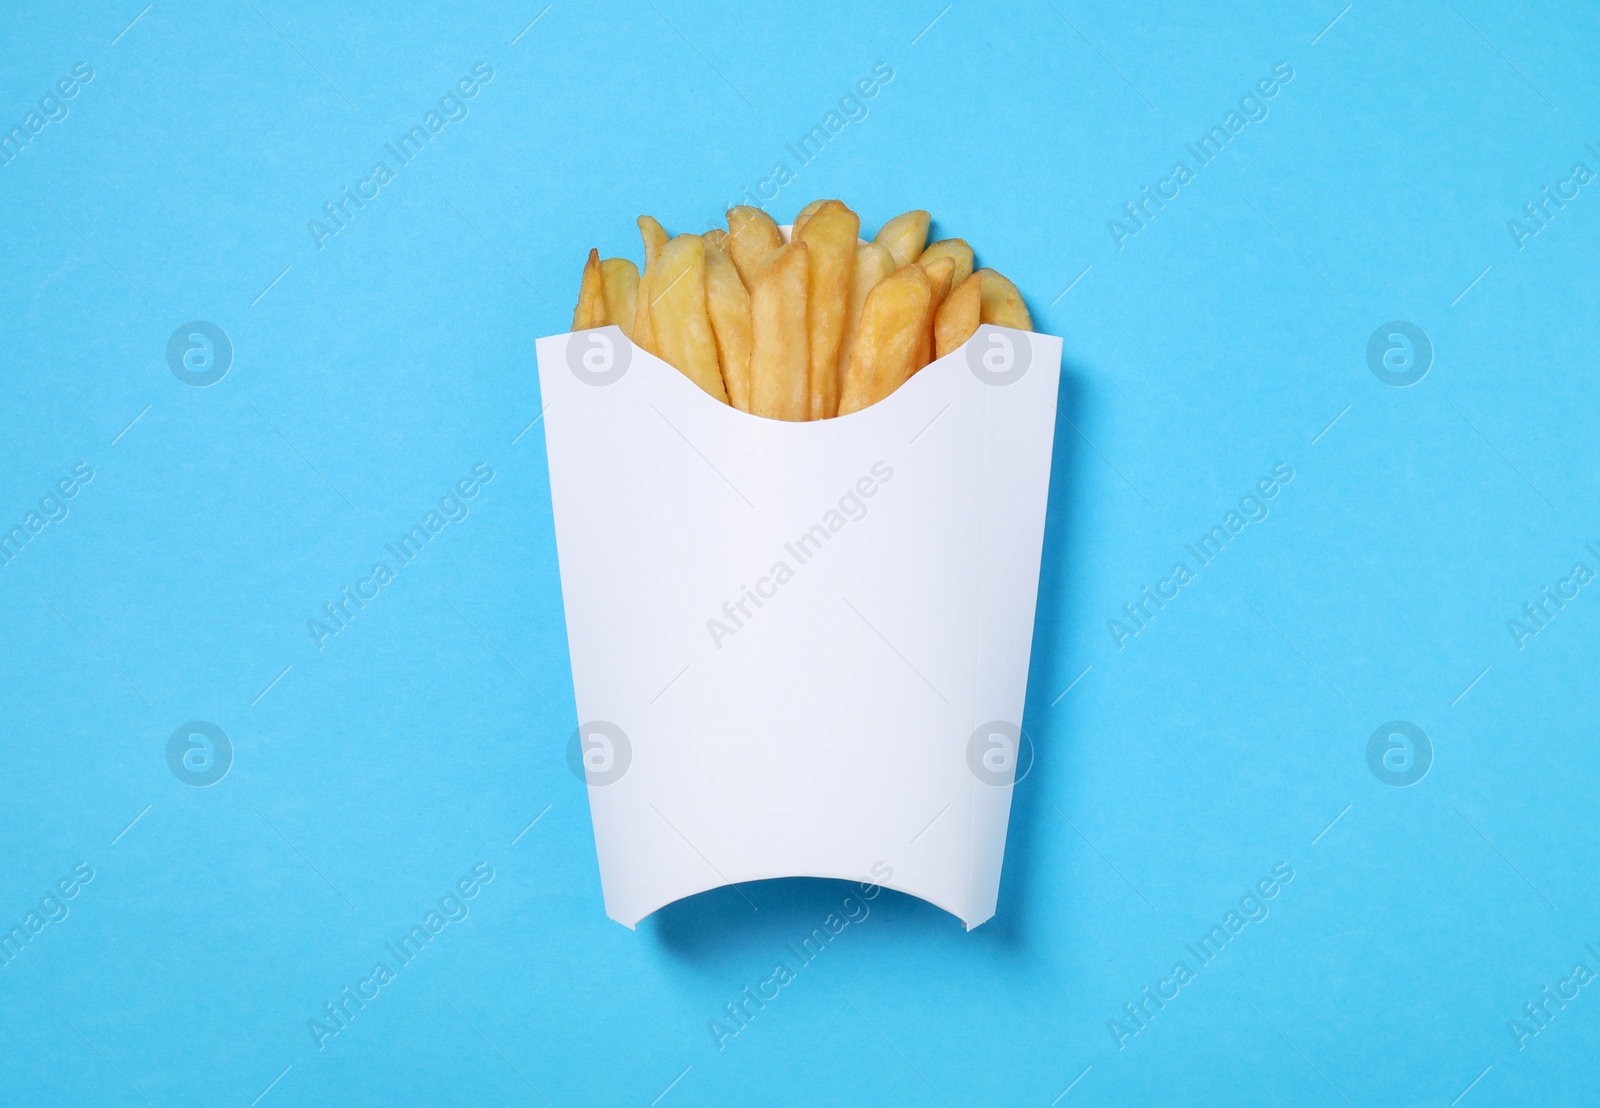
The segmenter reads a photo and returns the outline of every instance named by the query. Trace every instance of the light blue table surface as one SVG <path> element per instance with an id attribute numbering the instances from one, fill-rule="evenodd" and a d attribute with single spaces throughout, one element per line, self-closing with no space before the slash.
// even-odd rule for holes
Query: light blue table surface
<path id="1" fill-rule="evenodd" d="M 1110 9 L 1088 3 L 696 6 L 688 3 L 399 5 L 119 0 L 99 5 L 13 3 L 0 12 L 0 530 L 0 742 L 1 1103 L 22 1105 L 881 1104 L 1579 1105 L 1600 1097 L 1600 909 L 1596 658 L 1599 615 L 1600 14 L 1583 4 L 1261 2 Z M 565 758 L 575 720 L 551 520 L 533 341 L 566 330 L 584 252 L 639 256 L 634 216 L 701 231 L 750 188 L 784 221 L 809 199 L 840 195 L 875 226 L 915 206 L 1015 280 L 1066 354 L 1025 726 L 1037 763 L 1016 791 L 998 916 L 971 934 L 938 908 L 885 892 L 766 1006 L 726 1014 L 851 892 L 844 883 L 794 879 L 706 893 L 627 930 L 605 919 L 586 799 Z M 308 627 L 464 478 L 476 488 L 427 547 L 320 643 Z M 433 111 L 439 128 L 404 165 L 387 147 Z M 408 963 L 388 949 L 433 912 L 438 931 Z M 1222 551 L 1204 565 L 1188 547 L 1217 525 Z M 189 743 L 197 721 L 227 739 Z"/>

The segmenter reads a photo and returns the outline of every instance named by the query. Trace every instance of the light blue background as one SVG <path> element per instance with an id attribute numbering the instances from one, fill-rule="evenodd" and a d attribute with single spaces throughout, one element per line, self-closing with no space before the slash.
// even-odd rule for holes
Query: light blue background
<path id="1" fill-rule="evenodd" d="M 79 461 L 97 476 L 0 574 L 1 925 L 15 925 L 79 862 L 95 879 L 0 975 L 0 1102 L 78 1104 L 1055 1104 L 1574 1105 L 1595 1099 L 1600 983 L 1519 1046 L 1506 1023 L 1600 947 L 1595 666 L 1600 586 L 1590 585 L 1520 650 L 1506 624 L 1600 544 L 1596 332 L 1600 182 L 1519 247 L 1505 224 L 1600 145 L 1600 15 L 1580 4 L 1253 2 L 1208 12 L 1198 5 L 860 5 L 418 4 L 387 14 L 293 0 L 9 5 L 0 14 L 0 124 L 9 129 L 79 61 L 97 75 L 0 177 L 0 521 L 9 530 Z M 810 198 L 841 195 L 875 225 L 915 205 L 1015 280 L 1067 353 L 1026 725 L 1038 763 L 1017 791 L 998 917 L 970 935 L 938 909 L 889 892 L 720 1051 L 706 1024 L 838 905 L 848 885 L 794 880 L 706 894 L 627 931 L 604 917 L 585 795 L 564 761 L 574 720 L 540 427 L 533 340 L 566 329 L 585 250 L 638 255 L 635 215 L 701 230 L 880 61 L 895 77 L 771 205 L 784 220 Z M 319 653 L 304 625 L 478 461 L 497 474 L 471 507 Z M 1119 651 L 1105 626 L 1280 461 L 1296 477 L 1211 567 Z M 307 223 L 479 61 L 495 79 L 343 232 L 316 247 Z M 318 1051 L 307 1024 L 480 861 L 496 876 L 418 960 Z M 1168 208 L 1118 250 L 1106 225 L 1280 61 L 1296 76 Z M 1108 1023 L 1280 861 L 1295 878 L 1142 1032 L 1117 1046 Z M 221 725 L 236 747 L 231 772 L 210 789 L 185 786 L 166 766 L 168 735 L 195 718 Z M 1366 364 L 1367 337 L 1388 320 L 1411 320 L 1432 338 L 1431 370 L 1409 389 L 1380 384 Z M 220 325 L 236 351 L 221 383 L 193 389 L 167 369 L 167 337 L 194 318 Z M 1416 723 L 1434 747 L 1426 778 L 1396 789 L 1368 769 L 1367 736 L 1390 719 Z"/>

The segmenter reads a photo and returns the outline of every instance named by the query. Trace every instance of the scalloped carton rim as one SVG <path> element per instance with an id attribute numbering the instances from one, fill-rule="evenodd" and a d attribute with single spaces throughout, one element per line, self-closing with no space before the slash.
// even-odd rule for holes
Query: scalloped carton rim
<path id="1" fill-rule="evenodd" d="M 794 875 L 866 881 L 917 896 L 957 915 L 970 929 L 992 917 L 997 900 L 1029 664 L 1055 423 L 1061 339 L 985 325 L 961 348 L 926 367 L 880 404 L 836 419 L 796 424 L 756 417 L 710 398 L 676 369 L 632 345 L 615 326 L 538 339 L 537 353 L 557 547 L 583 759 L 607 915 L 628 927 L 675 900 L 728 884 Z"/>

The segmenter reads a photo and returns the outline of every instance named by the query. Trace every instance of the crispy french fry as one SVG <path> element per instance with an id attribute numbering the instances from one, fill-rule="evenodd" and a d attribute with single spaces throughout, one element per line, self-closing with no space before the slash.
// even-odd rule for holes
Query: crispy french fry
<path id="1" fill-rule="evenodd" d="M 974 272 L 946 297 L 938 310 L 934 323 L 935 358 L 942 358 L 966 342 L 975 332 L 981 321 L 980 311 L 982 278 Z"/>
<path id="2" fill-rule="evenodd" d="M 791 243 L 769 253 L 753 273 L 751 283 L 752 351 L 750 361 L 751 411 L 757 415 L 791 421 L 806 421 L 809 411 L 808 372 L 809 363 L 807 302 L 809 269 L 807 244 Z"/>
<path id="3" fill-rule="evenodd" d="M 643 214 L 637 220 L 644 246 L 645 262 L 638 289 L 633 334 L 629 337 L 634 344 L 651 353 L 656 353 L 651 309 L 652 295 L 651 291 L 656 259 L 660 251 L 670 239 L 660 224 L 652 217 Z"/>
<path id="4" fill-rule="evenodd" d="M 798 235 L 803 225 L 828 201 L 822 200 L 815 200 L 808 204 L 798 212 L 791 224 L 791 242 Z"/>
<path id="5" fill-rule="evenodd" d="M 606 326 L 609 322 L 604 294 L 600 259 L 596 249 L 591 249 L 583 271 L 579 295 L 573 318 L 572 331 Z"/>
<path id="6" fill-rule="evenodd" d="M 981 310 L 981 322 L 1028 331 L 1033 331 L 1031 317 L 1016 286 L 1009 280 L 994 270 L 985 268 L 976 272 L 982 281 Z"/>
<path id="7" fill-rule="evenodd" d="M 870 290 L 895 270 L 892 256 L 886 247 L 878 243 L 861 243 L 856 246 L 849 305 L 837 361 L 837 371 L 842 384 L 865 300 Z"/>
<path id="8" fill-rule="evenodd" d="M 956 259 L 946 256 L 934 258 L 932 261 L 915 263 L 927 274 L 932 290 L 931 310 L 929 318 L 927 351 L 922 355 L 921 365 L 925 365 L 934 358 L 935 338 L 934 331 L 939 309 L 951 290 L 953 277 L 957 263 Z"/>
<path id="9" fill-rule="evenodd" d="M 721 228 L 711 228 L 700 235 L 709 245 L 725 252 L 727 247 L 728 232 Z"/>
<path id="10" fill-rule="evenodd" d="M 929 364 L 933 359 L 933 329 L 937 308 L 942 298 L 936 285 L 930 280 L 930 300 L 925 322 L 913 360 L 912 375 Z"/>
<path id="11" fill-rule="evenodd" d="M 748 206 L 738 206 L 727 211 L 729 234 L 726 250 L 747 288 L 753 289 L 753 277 L 758 266 L 769 254 L 783 245 L 782 236 L 772 218 L 760 209 Z"/>
<path id="12" fill-rule="evenodd" d="M 707 307 L 717 345 L 719 365 L 730 403 L 742 411 L 751 412 L 750 363 L 752 340 L 751 298 L 729 257 L 721 250 L 708 244 L 705 250 Z"/>
<path id="13" fill-rule="evenodd" d="M 933 308 L 935 313 L 953 288 L 957 262 L 955 258 L 941 257 L 930 261 L 926 260 L 916 263 L 926 272 L 933 289 Z"/>
<path id="14" fill-rule="evenodd" d="M 902 267 L 918 259 L 923 251 L 931 216 L 926 210 L 913 210 L 895 217 L 883 225 L 873 240 L 886 246 L 893 256 L 897 267 Z"/>
<path id="15" fill-rule="evenodd" d="M 837 414 L 839 385 L 838 354 L 850 303 L 850 285 L 853 274 L 860 218 L 840 201 L 822 201 L 792 238 L 807 245 L 809 270 L 808 311 L 809 368 L 808 373 L 809 419 L 828 419 Z"/>
<path id="16" fill-rule="evenodd" d="M 610 321 L 616 323 L 631 340 L 635 322 L 639 271 L 637 267 L 631 260 L 620 258 L 611 258 L 600 261 L 600 271 L 607 314 Z"/>
<path id="17" fill-rule="evenodd" d="M 922 366 L 918 358 L 925 359 L 929 341 L 933 289 L 925 272 L 917 266 L 907 264 L 882 281 L 867 295 L 843 383 L 838 413 L 850 414 L 886 398 Z"/>
<path id="18" fill-rule="evenodd" d="M 718 363 L 717 346 L 707 308 L 707 278 L 706 243 L 697 235 L 679 235 L 660 249 L 651 278 L 649 314 L 658 356 L 681 371 L 711 396 L 726 403 L 728 398 Z"/>
<path id="19" fill-rule="evenodd" d="M 938 241 L 929 245 L 922 253 L 918 260 L 925 266 L 935 258 L 946 257 L 954 259 L 955 265 L 951 288 L 960 286 L 973 271 L 974 265 L 973 252 L 969 244 L 963 239 L 953 238 Z"/>

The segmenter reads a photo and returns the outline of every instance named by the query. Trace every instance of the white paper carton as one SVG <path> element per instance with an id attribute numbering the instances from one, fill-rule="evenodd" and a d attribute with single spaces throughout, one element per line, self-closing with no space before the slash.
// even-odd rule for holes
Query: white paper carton
<path id="1" fill-rule="evenodd" d="M 975 928 L 995 913 L 1029 663 L 1056 411 L 1061 340 L 985 325 L 965 346 L 925 368 L 879 405 L 836 419 L 795 424 L 755 417 L 713 400 L 673 367 L 631 345 L 615 326 L 540 339 L 537 350 L 558 554 L 582 747 L 607 915 L 629 927 L 669 902 L 725 884 L 791 875 L 869 881 L 931 901 Z"/>

